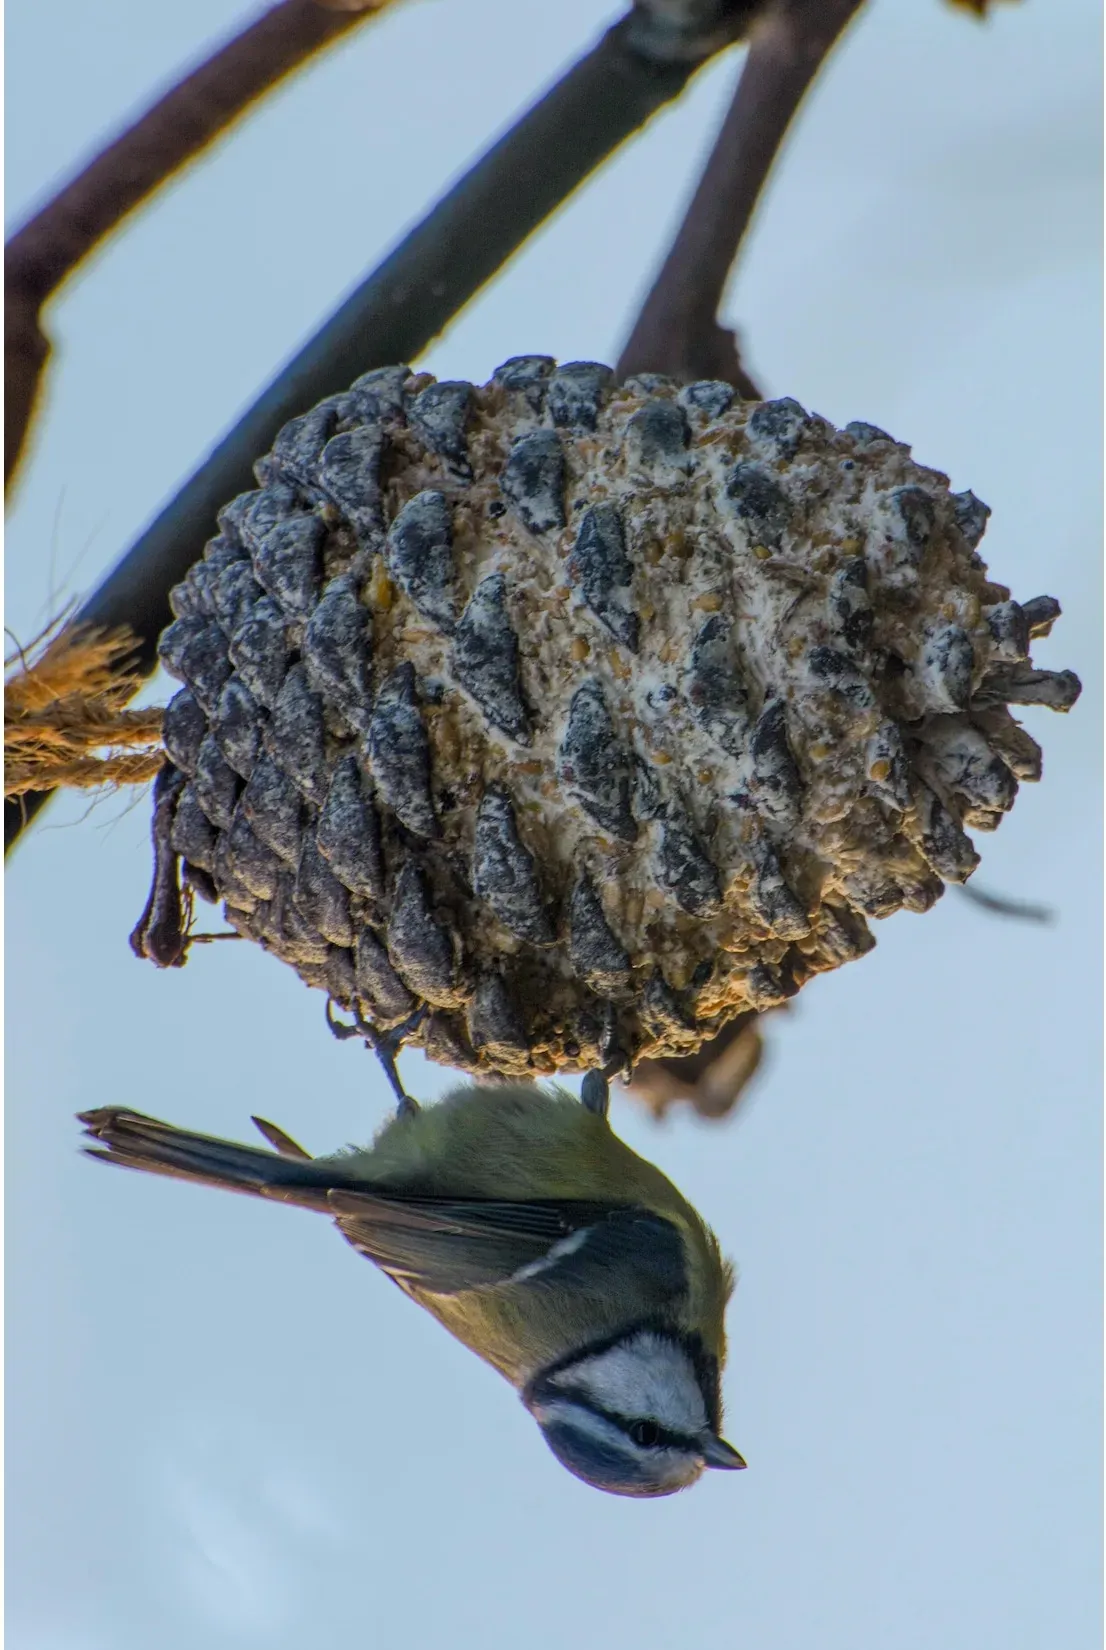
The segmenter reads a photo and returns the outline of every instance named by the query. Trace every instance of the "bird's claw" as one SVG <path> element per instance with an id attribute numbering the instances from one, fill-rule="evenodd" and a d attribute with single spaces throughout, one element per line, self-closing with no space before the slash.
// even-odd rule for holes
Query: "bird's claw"
<path id="1" fill-rule="evenodd" d="M 420 1025 L 427 1012 L 425 1006 L 419 1009 L 406 1020 L 389 1031 L 383 1032 L 368 1023 L 356 1008 L 352 1010 L 352 1024 L 346 1024 L 336 1019 L 333 1012 L 333 999 L 327 998 L 326 1019 L 332 1034 L 342 1042 L 359 1036 L 374 1051 L 397 1098 L 397 1115 L 412 1116 L 419 1112 L 419 1105 L 404 1089 L 396 1068 L 396 1060 L 404 1042 Z"/>

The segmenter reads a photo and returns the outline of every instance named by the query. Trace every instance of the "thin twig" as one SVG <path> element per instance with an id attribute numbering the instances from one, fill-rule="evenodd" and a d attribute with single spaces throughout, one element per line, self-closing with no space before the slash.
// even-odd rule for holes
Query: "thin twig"
<path id="1" fill-rule="evenodd" d="M 707 57 L 739 37 L 761 0 L 727 0 L 725 24 L 697 54 L 686 48 L 665 56 L 651 55 L 650 35 L 635 12 L 614 25 L 578 63 L 492 147 L 325 324 L 224 439 L 79 611 L 78 621 L 106 628 L 125 622 L 140 640 L 139 662 L 149 671 L 155 666 L 157 637 L 169 619 L 168 592 L 200 554 L 222 504 L 254 484 L 252 463 L 269 448 L 280 426 L 370 368 L 415 359 L 533 232 L 622 142 L 679 93 Z M 9 849 L 46 798 L 27 796 L 20 813 L 5 810 L 5 848 Z"/>
<path id="2" fill-rule="evenodd" d="M 281 0 L 175 85 L 93 160 L 11 238 L 5 249 L 5 477 L 8 482 L 17 464 L 33 414 L 40 378 L 50 347 L 40 322 L 41 307 L 90 252 L 151 194 L 231 126 L 262 95 L 317 53 L 389 2 L 378 0 L 364 11 L 334 9 L 319 0 Z"/>
<path id="3" fill-rule="evenodd" d="M 730 273 L 778 150 L 811 82 L 862 0 L 779 0 L 759 20 L 730 107 L 672 248 L 639 314 L 617 367 L 622 378 L 644 371 L 664 372 L 679 380 L 720 379 L 733 383 L 743 396 L 759 399 L 759 391 L 741 364 L 736 335 L 718 324 L 717 316 Z"/>

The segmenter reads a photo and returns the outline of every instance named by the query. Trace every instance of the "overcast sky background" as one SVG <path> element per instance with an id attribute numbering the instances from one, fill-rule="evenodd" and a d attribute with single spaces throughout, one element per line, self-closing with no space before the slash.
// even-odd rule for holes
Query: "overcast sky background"
<path id="1" fill-rule="evenodd" d="M 323 1645 L 748 1650 L 1094 1650 L 1100 1631 L 1100 354 L 1099 7 L 1091 0 L 999 5 L 985 28 L 934 0 L 881 0 L 857 24 L 815 92 L 780 166 L 728 303 L 759 380 L 838 421 L 875 421 L 994 507 L 984 553 L 1017 597 L 1056 594 L 1066 613 L 1036 660 L 1079 670 L 1087 691 L 1071 717 L 1025 716 L 1046 749 L 1046 776 L 984 847 L 980 883 L 1053 906 L 1049 929 L 991 920 L 951 893 L 931 915 L 891 918 L 869 959 L 814 982 L 768 1029 L 772 1060 L 741 1120 L 718 1128 L 680 1116 L 661 1129 L 623 1100 L 614 1124 L 694 1198 L 740 1265 L 727 1384 L 728 1430 L 751 1467 L 655 1505 L 601 1497 L 561 1471 L 509 1390 L 309 1215 L 100 1168 L 79 1156 L 76 1110 L 117 1101 L 214 1132 L 242 1135 L 259 1109 L 317 1151 L 372 1134 L 388 1102 L 371 1060 L 325 1034 L 322 998 L 253 946 L 218 946 L 163 974 L 131 957 L 126 936 L 146 897 L 148 805 L 57 803 L 16 853 L 8 883 L 8 1640 L 11 1650 L 200 1650 Z M 7 623 L 26 641 L 65 596 L 89 589 L 273 371 L 442 189 L 612 15 L 604 0 L 423 0 L 398 7 L 287 88 L 115 238 L 48 314 L 57 349 L 46 404 L 9 526 Z M 529 351 L 612 361 L 726 103 L 739 60 L 731 54 L 582 191 L 424 358 L 431 371 L 483 381 L 502 358 Z M 243 14 L 228 2 L 61 1 L 9 10 L 9 218 L 13 224 L 110 131 Z M 407 1056 L 407 1082 L 422 1096 L 442 1091 L 448 1075 Z"/>

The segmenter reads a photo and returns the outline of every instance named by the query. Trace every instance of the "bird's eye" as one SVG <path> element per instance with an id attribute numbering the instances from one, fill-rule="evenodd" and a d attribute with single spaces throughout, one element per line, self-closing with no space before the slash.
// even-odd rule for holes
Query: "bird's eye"
<path id="1" fill-rule="evenodd" d="M 656 1445 L 660 1438 L 660 1429 L 656 1424 L 650 1421 L 638 1421 L 629 1430 L 629 1435 L 636 1444 L 643 1447 L 651 1447 Z"/>

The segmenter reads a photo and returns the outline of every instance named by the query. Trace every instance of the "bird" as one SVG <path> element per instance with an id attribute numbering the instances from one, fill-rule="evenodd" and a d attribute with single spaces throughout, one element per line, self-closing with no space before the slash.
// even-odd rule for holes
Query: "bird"
<path id="1" fill-rule="evenodd" d="M 661 1171 L 626 1146 L 609 1127 L 607 1078 L 589 1071 L 579 1100 L 565 1089 L 524 1083 L 464 1084 L 424 1108 L 396 1086 L 401 1103 L 370 1145 L 313 1158 L 276 1124 L 253 1117 L 270 1150 L 192 1132 L 115 1105 L 87 1111 L 77 1117 L 96 1144 L 85 1152 L 110 1163 L 283 1202 L 328 1214 L 348 1243 L 514 1387 L 554 1455 L 578 1480 L 621 1497 L 661 1497 L 691 1486 L 707 1468 L 743 1469 L 747 1462 L 721 1435 L 726 1310 L 735 1277 L 708 1225 Z"/>

